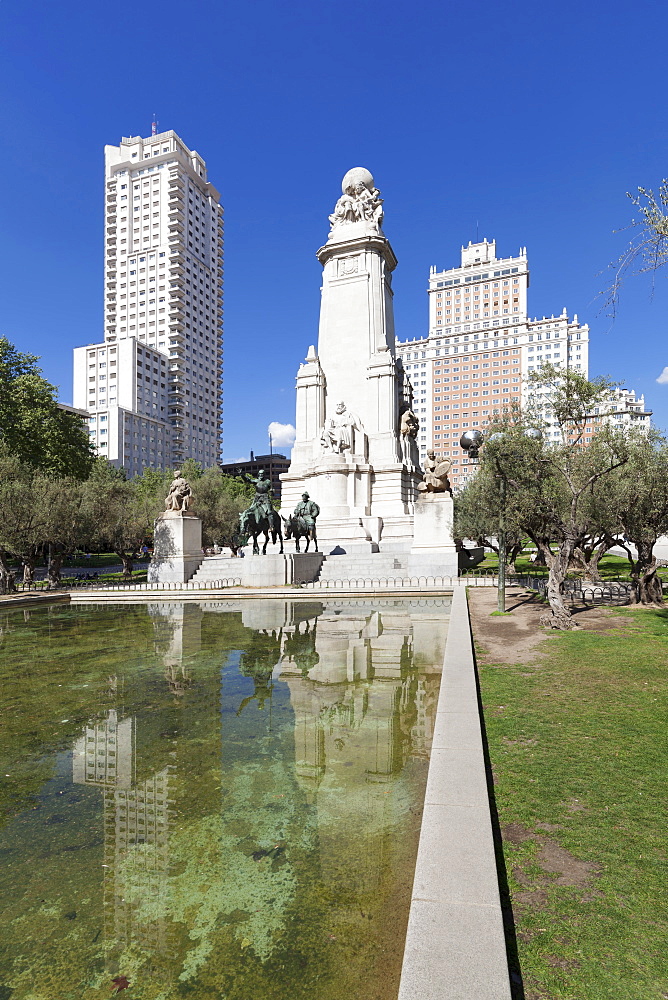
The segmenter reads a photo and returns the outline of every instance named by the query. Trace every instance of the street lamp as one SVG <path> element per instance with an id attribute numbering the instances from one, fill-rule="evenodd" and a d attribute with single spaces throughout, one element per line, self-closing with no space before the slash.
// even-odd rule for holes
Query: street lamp
<path id="1" fill-rule="evenodd" d="M 498 564 L 497 611 L 505 614 L 506 560 L 506 535 L 505 531 L 506 477 L 499 460 L 500 456 L 496 454 L 495 461 L 499 483 L 499 497 L 500 503 L 498 541 Z M 480 430 L 474 429 L 463 433 L 460 439 L 460 445 L 468 454 L 470 458 L 476 465 L 479 451 L 485 441 L 484 436 Z M 531 440 L 542 441 L 542 432 L 537 428 L 531 427 L 523 430 L 523 435 Z M 489 443 L 501 443 L 505 440 L 506 436 L 503 432 L 495 432 L 487 439 Z"/>

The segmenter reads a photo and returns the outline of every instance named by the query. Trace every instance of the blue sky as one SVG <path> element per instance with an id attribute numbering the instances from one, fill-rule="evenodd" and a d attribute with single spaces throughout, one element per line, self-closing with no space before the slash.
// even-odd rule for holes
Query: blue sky
<path id="1" fill-rule="evenodd" d="M 591 325 L 590 374 L 605 373 L 644 393 L 659 426 L 668 429 L 668 385 L 655 382 L 667 364 L 668 283 L 665 275 L 628 280 L 614 324 L 601 310 L 606 265 L 622 252 L 630 234 L 618 232 L 634 214 L 625 194 L 641 185 L 657 188 L 668 170 L 665 88 L 665 45 L 668 11 L 666 3 L 558 2 L 397 3 L 246 0 L 239 4 L 137 0 L 133 5 L 5 0 L 1 5 L 2 184 L 0 330 L 21 349 L 41 355 L 45 374 L 71 402 L 71 348 L 102 338 L 103 146 L 131 134 L 149 135 L 153 113 L 204 156 L 226 209 L 225 334 L 225 460 L 266 451 L 268 422 L 294 423 L 294 379 L 298 364 L 317 337 L 320 277 L 315 251 L 326 239 L 328 220 L 345 170 L 358 163 L 371 169 L 385 201 L 385 230 L 399 259 L 394 288 L 398 338 L 426 333 L 428 267 L 456 267 L 461 243 L 480 235 L 495 239 L 501 256 L 527 245 L 531 270 L 530 313 L 558 313 L 564 307 Z"/>

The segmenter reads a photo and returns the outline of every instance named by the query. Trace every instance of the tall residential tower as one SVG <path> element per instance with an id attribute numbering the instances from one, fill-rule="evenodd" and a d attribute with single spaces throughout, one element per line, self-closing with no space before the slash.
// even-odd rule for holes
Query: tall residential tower
<path id="1" fill-rule="evenodd" d="M 199 153 L 189 150 L 175 132 L 167 131 L 145 138 L 123 138 L 119 146 L 105 146 L 105 271 L 104 342 L 74 349 L 74 405 L 89 412 L 91 440 L 101 455 L 133 476 L 147 467 L 172 467 L 191 457 L 207 467 L 219 462 L 222 438 L 222 377 L 223 213 L 219 193 L 208 180 L 206 165 Z"/>

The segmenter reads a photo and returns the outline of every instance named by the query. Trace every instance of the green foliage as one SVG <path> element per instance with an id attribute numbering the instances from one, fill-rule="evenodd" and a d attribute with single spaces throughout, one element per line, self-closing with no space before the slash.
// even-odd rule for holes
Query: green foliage
<path id="1" fill-rule="evenodd" d="M 83 539 L 85 527 L 81 506 L 81 484 L 73 479 L 60 478 L 36 469 L 8 452 L 3 442 L 0 448 L 0 547 L 4 559 L 10 554 L 22 559 L 26 568 L 26 579 L 32 579 L 32 571 L 39 555 L 51 547 L 57 551 L 59 558 L 64 551 L 72 551 Z M 6 565 L 0 573 L 0 593 L 8 589 Z M 59 562 L 54 572 L 57 579 L 59 569 Z"/>
<path id="2" fill-rule="evenodd" d="M 548 595 L 552 612 L 552 624 L 560 628 L 572 628 L 571 616 L 563 601 L 563 583 L 579 547 L 580 552 L 598 538 L 610 536 L 619 526 L 611 485 L 613 473 L 629 460 L 629 441 L 625 435 L 606 426 L 594 438 L 590 446 L 583 448 L 581 442 L 585 418 L 594 404 L 603 400 L 611 388 L 608 379 L 589 381 L 576 373 L 550 365 L 544 365 L 528 378 L 534 386 L 549 386 L 551 404 L 563 433 L 565 444 L 549 444 L 530 432 L 537 426 L 530 413 L 525 419 L 518 414 L 506 414 L 489 427 L 478 471 L 457 500 L 457 533 L 489 537 L 503 512 L 504 529 L 517 541 L 527 534 L 541 553 L 549 569 Z"/>
<path id="3" fill-rule="evenodd" d="M 44 379 L 37 364 L 38 357 L 17 351 L 6 337 L 0 337 L 0 435 L 10 453 L 17 455 L 21 461 L 51 475 L 86 479 L 94 460 L 94 454 L 89 440 L 88 431 L 81 418 L 58 408 L 56 388 Z"/>
<path id="4" fill-rule="evenodd" d="M 152 473 L 145 477 L 138 477 L 141 481 L 141 487 L 135 486 L 136 480 L 128 481 L 120 477 L 117 470 L 104 460 L 97 460 L 89 479 L 81 486 L 88 544 L 92 549 L 115 551 L 123 563 L 126 574 L 131 573 L 133 560 L 146 540 L 152 536 L 154 518 L 159 511 L 156 493 L 160 480 Z"/>
<path id="5" fill-rule="evenodd" d="M 238 514 L 248 507 L 254 494 L 254 489 L 239 478 L 226 476 L 217 468 L 210 468 L 205 471 L 198 480 L 194 489 L 195 496 L 193 508 L 203 521 L 203 543 L 206 547 L 217 543 L 223 545 L 229 544 L 238 527 Z"/>
<path id="6" fill-rule="evenodd" d="M 567 435 L 574 437 L 573 444 L 578 443 L 582 436 L 586 419 L 592 413 L 595 406 L 603 402 L 618 383 L 604 376 L 588 379 L 583 375 L 571 369 L 566 369 L 545 362 L 527 376 L 527 383 L 530 388 L 548 387 L 550 404 L 565 439 Z M 535 396 L 530 403 L 528 420 L 532 420 L 532 411 L 538 400 Z"/>

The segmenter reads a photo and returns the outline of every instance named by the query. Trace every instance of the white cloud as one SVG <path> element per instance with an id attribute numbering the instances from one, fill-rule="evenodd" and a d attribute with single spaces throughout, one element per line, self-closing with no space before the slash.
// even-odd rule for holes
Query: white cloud
<path id="1" fill-rule="evenodd" d="M 664 367 L 664 368 L 659 376 L 656 380 L 658 384 L 668 384 L 668 367 Z"/>
<path id="2" fill-rule="evenodd" d="M 268 427 L 268 432 L 271 438 L 274 447 L 292 448 L 295 439 L 296 433 L 295 427 L 291 424 L 283 424 L 273 420 Z"/>

